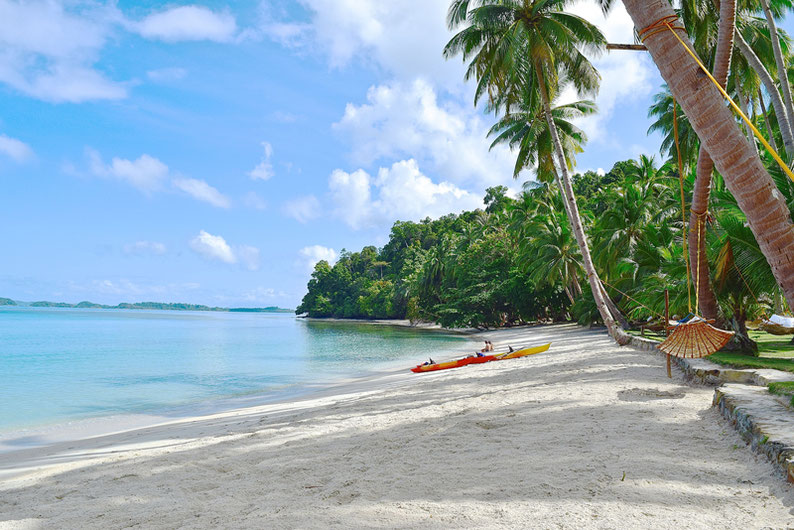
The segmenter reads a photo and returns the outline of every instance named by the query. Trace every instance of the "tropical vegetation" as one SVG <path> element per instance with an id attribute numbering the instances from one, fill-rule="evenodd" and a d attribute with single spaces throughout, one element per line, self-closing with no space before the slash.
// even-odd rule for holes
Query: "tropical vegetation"
<path id="1" fill-rule="evenodd" d="M 759 2 L 688 0 L 675 12 L 668 0 L 623 1 L 643 41 L 637 48 L 647 50 L 666 82 L 650 107 L 651 130 L 662 134 L 661 156 L 618 161 L 608 173 L 574 173 L 576 158 L 588 140 L 575 121 L 598 110 L 588 98 L 568 103 L 559 100 L 565 89 L 585 98 L 596 95 L 600 78 L 589 58 L 609 47 L 599 29 L 570 11 L 566 0 L 451 0 L 447 23 L 456 32 L 443 51 L 447 58 L 461 57 L 467 65 L 466 78 L 475 82 L 475 102 L 495 117 L 489 135 L 495 145 L 508 145 L 516 156 L 513 178 L 532 175 L 516 197 L 501 186 L 487 190 L 483 208 L 416 223 L 397 221 L 385 246 L 344 253 L 336 264 L 318 263 L 299 311 L 314 316 L 427 319 L 448 326 L 494 327 L 547 319 L 573 319 L 583 323 L 603 323 L 618 342 L 626 341 L 625 329 L 661 317 L 667 291 L 673 316 L 697 312 L 738 333 L 740 346 L 753 349 L 747 322 L 794 307 L 794 183 L 787 173 L 794 153 L 794 108 L 789 85 L 793 67 L 791 39 L 774 22 L 791 10 L 791 0 L 763 0 Z M 783 160 L 777 161 L 751 130 L 761 131 Z M 749 126 L 726 103 L 722 89 L 750 121 Z M 612 2 L 601 0 L 607 12 Z"/>

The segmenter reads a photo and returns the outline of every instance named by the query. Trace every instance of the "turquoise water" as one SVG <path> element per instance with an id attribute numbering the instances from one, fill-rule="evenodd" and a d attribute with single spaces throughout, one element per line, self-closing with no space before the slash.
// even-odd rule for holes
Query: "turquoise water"
<path id="1" fill-rule="evenodd" d="M 76 419 L 130 413 L 160 413 L 171 408 L 242 396 L 261 395 L 268 398 L 384 368 L 409 367 L 434 353 L 456 351 L 466 346 L 467 339 L 453 334 L 368 324 L 303 321 L 289 314 L 193 312 L 0 307 L 0 431 L 72 421 Z"/>

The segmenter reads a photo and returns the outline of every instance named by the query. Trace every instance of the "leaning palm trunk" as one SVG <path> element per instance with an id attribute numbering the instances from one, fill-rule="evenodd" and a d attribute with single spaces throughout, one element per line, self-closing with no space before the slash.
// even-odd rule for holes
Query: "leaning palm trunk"
<path id="1" fill-rule="evenodd" d="M 718 319 L 718 307 L 715 294 L 711 285 L 709 266 L 706 251 L 706 235 L 705 216 L 708 206 L 714 164 L 711 158 L 703 146 L 701 146 L 697 163 L 697 174 L 691 202 L 689 225 L 690 237 L 688 241 L 688 249 L 691 266 L 691 272 L 697 290 L 699 307 L 702 316 L 708 319 Z"/>
<path id="2" fill-rule="evenodd" d="M 763 9 L 770 35 L 773 53 L 778 73 L 778 77 L 781 87 L 784 102 L 791 127 L 791 120 L 794 119 L 794 105 L 792 102 L 792 95 L 787 74 L 788 70 L 781 51 L 780 42 L 776 27 L 775 21 L 767 0 L 761 0 L 761 4 Z"/>
<path id="3" fill-rule="evenodd" d="M 597 308 L 610 335 L 621 345 L 627 344 L 630 338 L 627 333 L 618 327 L 604 299 L 603 290 L 600 279 L 593 264 L 574 193 L 563 149 L 551 111 L 551 105 L 541 68 L 536 64 L 535 71 L 538 81 L 545 116 L 556 154 L 561 186 L 566 204 L 566 208 L 571 226 L 582 256 L 583 266 L 587 276 Z"/>
<path id="4" fill-rule="evenodd" d="M 696 62 L 673 34 L 666 29 L 646 39 L 645 44 L 665 81 L 688 117 L 693 129 L 698 135 L 748 220 L 751 229 L 790 305 L 794 306 L 794 229 L 788 208 L 757 154 L 741 131 L 718 89 L 702 73 Z M 624 0 L 624 4 L 637 28 L 645 28 L 665 17 L 676 17 L 668 0 Z M 691 50 L 693 46 L 684 32 L 674 30 Z"/>
<path id="5" fill-rule="evenodd" d="M 758 99 L 763 117 L 766 129 L 766 137 L 770 144 L 776 152 L 779 150 L 778 146 L 776 142 L 769 118 L 768 112 L 763 99 L 762 89 L 758 88 Z"/>
<path id="6" fill-rule="evenodd" d="M 598 278 L 601 292 L 608 311 L 612 317 L 623 330 L 628 329 L 630 325 L 617 306 L 611 298 L 601 282 L 600 278 Z M 563 203 L 567 216 L 569 220 L 573 219 L 573 215 L 570 208 L 570 204 L 567 198 L 563 184 L 559 175 L 555 170 L 554 175 L 562 196 Z M 575 285 L 578 291 L 577 294 L 582 294 L 581 288 L 577 282 Z M 555 125 L 554 134 L 558 134 Z M 563 160 L 565 159 L 563 153 Z M 578 238 L 577 243 L 579 244 Z M 578 217 L 578 209 L 577 216 Z"/>
<path id="7" fill-rule="evenodd" d="M 599 278 L 599 283 L 602 283 L 601 287 L 602 295 L 607 306 L 611 314 L 619 326 L 624 330 L 628 329 L 630 325 L 628 321 L 614 302 L 607 291 L 603 284 Z"/>
<path id="8" fill-rule="evenodd" d="M 701 145 L 697 162 L 696 179 L 693 191 L 689 224 L 690 236 L 688 243 L 689 260 L 692 265 L 691 269 L 698 295 L 700 312 L 706 319 L 718 319 L 718 305 L 710 280 L 709 266 L 706 251 L 705 213 L 708 207 L 714 164 L 705 147 Z M 726 85 L 732 56 L 735 27 L 736 0 L 721 0 L 720 5 L 718 39 L 715 54 L 713 75 L 724 89 Z"/>
<path id="9" fill-rule="evenodd" d="M 735 33 L 735 41 L 737 46 L 753 70 L 755 71 L 770 97 L 770 101 L 775 111 L 782 138 L 786 152 L 789 156 L 794 156 L 794 135 L 792 131 L 791 117 L 788 114 L 775 82 L 766 68 L 738 30 Z"/>

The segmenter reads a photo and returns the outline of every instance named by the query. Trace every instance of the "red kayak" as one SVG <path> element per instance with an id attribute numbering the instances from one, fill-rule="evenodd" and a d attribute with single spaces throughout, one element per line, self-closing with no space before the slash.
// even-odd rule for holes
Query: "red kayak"
<path id="1" fill-rule="evenodd" d="M 465 366 L 471 364 L 477 364 L 484 363 L 495 360 L 505 360 L 518 358 L 544 352 L 549 349 L 551 342 L 543 345 L 525 348 L 505 353 L 490 355 L 475 357 L 477 356 L 468 357 L 456 360 L 433 364 L 428 364 L 418 365 L 414 368 L 410 368 L 412 372 L 417 373 L 434 371 L 455 368 Z"/>
<path id="2" fill-rule="evenodd" d="M 434 371 L 455 368 L 465 366 L 471 364 L 478 364 L 488 362 L 496 359 L 498 356 L 492 355 L 478 357 L 474 356 L 440 363 L 423 365 L 418 365 L 410 370 L 415 373 Z"/>

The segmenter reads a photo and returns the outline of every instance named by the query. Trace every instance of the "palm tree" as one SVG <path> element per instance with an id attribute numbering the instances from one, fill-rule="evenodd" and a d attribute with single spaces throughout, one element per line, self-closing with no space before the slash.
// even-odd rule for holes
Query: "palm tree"
<path id="1" fill-rule="evenodd" d="M 782 52 L 774 15 L 773 15 L 769 0 L 760 0 L 761 6 L 766 19 L 771 41 L 773 54 L 778 73 L 778 77 L 787 114 L 791 124 L 791 120 L 794 119 L 794 105 L 792 101 L 791 89 L 787 75 L 788 70 Z"/>
<path id="2" fill-rule="evenodd" d="M 654 95 L 652 104 L 648 111 L 648 117 L 656 119 L 648 128 L 648 133 L 657 132 L 663 135 L 659 152 L 666 153 L 671 160 L 675 161 L 677 155 L 674 134 L 673 120 L 674 116 L 673 108 L 675 101 L 667 85 L 663 85 L 660 92 Z M 683 112 L 675 112 L 679 139 L 679 145 L 685 171 L 694 160 L 699 148 L 699 139 L 689 123 L 688 119 Z"/>
<path id="3" fill-rule="evenodd" d="M 788 113 L 776 84 L 768 69 L 748 42 L 741 31 L 737 30 L 735 34 L 735 44 L 751 68 L 755 71 L 768 94 L 777 119 L 782 139 L 786 152 L 789 156 L 794 156 L 794 129 L 792 125 L 792 118 Z M 750 31 L 754 30 L 752 21 L 743 21 L 744 31 Z M 754 36 L 758 36 L 758 32 L 754 31 Z M 756 42 L 754 46 L 758 47 Z"/>
<path id="4" fill-rule="evenodd" d="M 574 238 L 571 233 L 570 225 L 565 222 L 562 211 L 552 211 L 548 215 L 538 216 L 532 224 L 531 236 L 524 240 L 522 252 L 526 257 L 523 261 L 524 270 L 538 286 L 549 285 L 562 285 L 565 293 L 571 303 L 582 294 L 579 277 L 583 271 L 580 252 Z"/>
<path id="5" fill-rule="evenodd" d="M 656 168 L 653 158 L 641 155 L 632 174 L 628 174 L 619 185 L 610 188 L 601 194 L 599 200 L 609 205 L 595 223 L 593 238 L 597 260 L 608 279 L 615 277 L 615 269 L 619 266 L 621 258 L 633 255 L 636 246 L 647 238 L 648 232 L 655 229 L 655 221 L 660 220 L 665 223 L 668 219 L 661 215 L 671 213 L 660 206 L 669 202 L 671 189 L 662 183 L 664 171 L 668 171 L 668 166 L 661 170 Z"/>
<path id="6" fill-rule="evenodd" d="M 612 337 L 620 343 L 628 343 L 629 336 L 618 328 L 603 296 L 603 288 L 594 267 L 573 190 L 564 148 L 554 121 L 551 102 L 562 86 L 569 82 L 581 93 L 593 93 L 597 90 L 599 75 L 581 51 L 600 52 L 607 43 L 598 28 L 580 17 L 563 11 L 567 0 L 480 0 L 476 3 L 470 0 L 453 0 L 448 15 L 448 26 L 453 29 L 465 23 L 469 24 L 451 39 L 445 48 L 444 54 L 447 59 L 460 53 L 464 60 L 471 59 L 466 78 L 474 76 L 478 79 L 477 95 L 488 93 L 492 103 L 498 105 L 500 92 L 508 110 L 517 86 L 527 90 L 534 88 L 539 95 L 555 154 L 570 223 L 581 252 L 583 264 L 600 314 Z"/>
<path id="7" fill-rule="evenodd" d="M 517 150 L 517 157 L 513 177 L 517 178 L 523 169 L 534 169 L 539 182 L 560 181 L 554 163 L 554 150 L 548 126 L 542 112 L 531 106 L 531 101 L 528 97 L 521 100 L 525 103 L 519 110 L 504 115 L 488 132 L 488 137 L 495 136 L 490 148 L 506 143 L 512 150 Z M 560 136 L 569 170 L 575 168 L 575 155 L 583 151 L 582 146 L 587 140 L 586 134 L 569 120 L 594 114 L 597 110 L 594 101 L 583 100 L 568 104 L 552 107 L 553 120 Z"/>
<path id="8" fill-rule="evenodd" d="M 691 49 L 691 43 L 685 33 L 665 29 L 645 40 L 645 44 L 660 72 L 679 102 L 705 147 L 748 220 L 751 229 L 790 305 L 794 306 L 794 239 L 794 225 L 787 207 L 769 174 L 764 167 L 758 154 L 737 125 L 731 110 L 725 106 L 724 98 L 710 80 L 703 76 L 695 60 L 680 43 L 679 38 Z M 624 0 L 624 5 L 637 28 L 647 28 L 668 16 L 674 21 L 675 15 L 668 0 Z M 602 0 L 602 4 L 608 7 L 610 0 Z"/>

